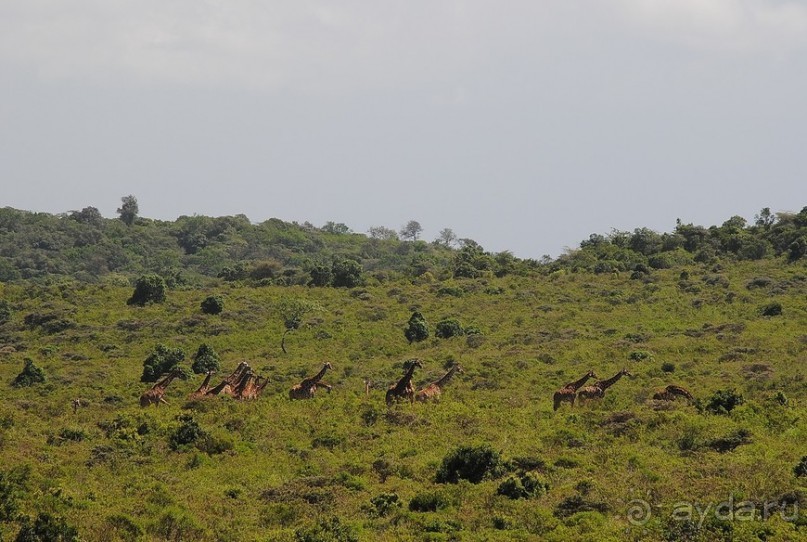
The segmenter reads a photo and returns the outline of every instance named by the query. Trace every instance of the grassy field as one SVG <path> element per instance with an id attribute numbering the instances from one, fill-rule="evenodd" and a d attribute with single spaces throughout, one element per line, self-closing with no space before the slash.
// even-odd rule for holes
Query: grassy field
<path id="1" fill-rule="evenodd" d="M 82 540 L 398 540 L 807 540 L 807 478 L 793 470 L 807 454 L 807 270 L 804 265 L 766 260 L 658 271 L 637 280 L 625 274 L 557 273 L 547 276 L 375 283 L 360 288 L 250 287 L 221 282 L 202 289 L 170 290 L 166 303 L 139 307 L 126 306 L 132 287 L 110 278 L 103 284 L 59 283 L 48 286 L 0 284 L 0 295 L 13 309 L 11 320 L 0 326 L 0 379 L 4 394 L 0 409 L 0 540 L 13 540 L 29 516 L 74 526 Z M 203 376 L 173 381 L 166 395 L 169 405 L 140 409 L 137 398 L 150 386 L 140 381 L 144 360 L 158 344 L 183 348 L 189 357 L 204 342 L 222 356 L 221 378 L 245 360 L 270 382 L 259 400 L 241 402 L 222 397 L 187 402 Z M 454 361 L 463 365 L 438 404 L 384 405 L 385 388 L 399 379 L 407 358 L 423 360 L 413 379 L 417 388 L 439 378 Z M 602 400 L 552 411 L 552 392 L 591 369 L 604 379 L 624 368 L 632 372 L 609 389 Z M 284 326 L 274 308 L 283 297 L 309 300 L 318 306 L 286 340 L 287 355 L 279 348 Z M 438 483 L 462 447 L 472 459 L 487 458 L 481 482 Z M 308 401 L 289 401 L 288 388 L 318 371 L 326 360 L 334 366 L 324 379 L 335 388 Z M 415 309 L 427 319 L 432 334 L 423 342 L 408 344 L 402 330 Z M 672 382 L 690 389 L 697 401 L 653 402 L 653 392 Z M 10 386 L 28 358 L 44 371 L 46 381 L 27 388 Z M 435 323 L 450 317 L 480 333 L 445 339 L 434 337 Z M 212 293 L 223 297 L 225 309 L 220 315 L 202 314 L 199 303 Z M 64 330 L 35 324 L 28 315 L 53 315 Z M 720 411 L 721 397 L 739 399 L 729 412 Z M 782 314 L 763 317 L 764 308 L 779 302 Z M 77 397 L 87 404 L 74 413 L 71 404 Z"/>

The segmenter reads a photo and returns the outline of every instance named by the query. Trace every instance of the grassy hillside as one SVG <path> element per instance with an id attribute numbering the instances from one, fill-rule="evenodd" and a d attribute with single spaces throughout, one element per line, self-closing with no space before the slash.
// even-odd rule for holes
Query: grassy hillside
<path id="1" fill-rule="evenodd" d="M 217 280 L 195 288 L 170 290 L 165 303 L 138 307 L 125 304 L 133 289 L 113 274 L 95 284 L 70 281 L 0 283 L 8 317 L 0 327 L 0 466 L 0 539 L 12 541 L 20 529 L 74 527 L 85 540 L 807 540 L 807 479 L 794 469 L 806 454 L 807 268 L 784 258 L 754 261 L 697 263 L 631 274 L 558 271 L 544 275 L 435 280 L 430 275 L 382 282 L 370 277 L 360 288 L 257 287 Z M 188 358 L 204 342 L 222 356 L 221 378 L 243 360 L 271 380 L 260 399 L 240 402 L 223 397 L 187 402 L 203 376 L 173 382 L 165 395 L 170 404 L 141 410 L 137 397 L 151 385 L 140 381 L 144 361 L 158 344 L 185 349 Z M 401 376 L 405 359 L 424 360 L 413 380 L 418 387 L 438 378 L 456 361 L 466 370 L 449 384 L 439 404 L 384 406 L 384 390 Z M 604 379 L 625 368 L 631 371 L 597 402 L 552 410 L 552 392 L 591 369 Z M 482 482 L 438 483 L 450 469 L 443 462 L 460 448 L 489 468 Z M 335 367 L 324 379 L 335 388 L 309 401 L 289 401 L 287 390 L 326 361 Z M 303 299 L 318 305 L 286 339 L 287 355 L 279 347 L 284 325 L 274 309 L 282 299 Z M 402 330 L 415 309 L 426 317 L 431 335 L 423 342 L 408 344 Z M 652 392 L 672 382 L 690 389 L 697 401 L 653 402 Z M 450 317 L 479 332 L 442 340 L 434 335 L 437 322 Z M 29 359 L 44 372 L 46 382 L 18 388 L 10 385 Z M 685 502 L 702 509 L 731 500 L 736 516 L 686 514 Z M 224 298 L 224 311 L 218 315 L 202 314 L 199 303 L 213 293 Z M 766 520 L 746 521 L 749 500 L 760 516 L 766 503 L 780 505 Z M 726 414 L 721 407 L 740 396 L 742 402 Z M 70 403 L 77 397 L 87 404 L 74 414 Z M 373 383 L 365 397 L 365 378 Z"/>

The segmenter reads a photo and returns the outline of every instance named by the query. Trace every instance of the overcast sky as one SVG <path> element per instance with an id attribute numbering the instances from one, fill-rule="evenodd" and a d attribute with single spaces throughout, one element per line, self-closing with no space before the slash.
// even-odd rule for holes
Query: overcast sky
<path id="1" fill-rule="evenodd" d="M 419 220 L 429 241 L 446 227 L 494 252 L 509 250 L 521 257 L 556 256 L 592 234 L 645 227 L 671 232 L 677 219 L 709 226 L 737 214 L 750 220 L 764 206 L 776 211 L 799 211 L 807 202 L 807 2 L 780 0 L 559 0 L 491 1 L 23 0 L 0 0 L 0 206 L 55 213 L 95 206 L 112 218 L 124 195 L 135 194 L 143 217 L 172 220 L 181 215 L 246 215 L 255 223 L 271 218 L 310 223 L 342 222 L 358 233 L 377 225 L 399 230 L 408 220 Z"/>

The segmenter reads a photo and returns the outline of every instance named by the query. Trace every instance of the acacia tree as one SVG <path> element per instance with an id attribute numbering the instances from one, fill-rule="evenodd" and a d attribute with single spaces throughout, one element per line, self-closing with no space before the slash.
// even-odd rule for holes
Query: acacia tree
<path id="1" fill-rule="evenodd" d="M 137 217 L 139 209 L 136 197 L 132 195 L 129 195 L 121 198 L 122 204 L 117 210 L 120 220 L 124 222 L 128 226 L 132 225 Z"/>
<path id="2" fill-rule="evenodd" d="M 281 341 L 281 348 L 283 353 L 287 353 L 285 346 L 285 338 L 288 333 L 299 328 L 305 315 L 316 310 L 320 310 L 320 307 L 314 303 L 303 299 L 295 298 L 281 298 L 275 306 L 275 311 L 282 320 L 284 327 L 284 331 Z"/>
<path id="3" fill-rule="evenodd" d="M 444 228 L 439 232 L 439 236 L 435 241 L 436 243 L 450 248 L 452 246 L 456 243 L 458 239 L 456 235 L 451 228 Z"/>
<path id="4" fill-rule="evenodd" d="M 417 241 L 419 236 L 423 230 L 419 222 L 411 220 L 402 228 L 400 232 L 400 236 L 405 239 L 409 239 L 413 241 Z"/>

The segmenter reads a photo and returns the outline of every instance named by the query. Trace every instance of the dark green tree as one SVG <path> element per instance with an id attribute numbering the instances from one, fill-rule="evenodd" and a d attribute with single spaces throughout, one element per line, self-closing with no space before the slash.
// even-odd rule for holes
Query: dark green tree
<path id="1" fill-rule="evenodd" d="M 143 373 L 141 377 L 141 382 L 156 382 L 162 375 L 170 372 L 182 362 L 185 358 L 185 353 L 183 349 L 179 348 L 170 348 L 160 343 L 151 354 L 144 361 L 144 365 Z"/>
<path id="2" fill-rule="evenodd" d="M 223 311 L 224 306 L 224 302 L 221 296 L 212 295 L 205 298 L 201 303 L 201 309 L 203 313 L 208 314 L 214 315 L 219 314 Z"/>
<path id="3" fill-rule="evenodd" d="M 421 313 L 415 310 L 411 315 L 406 328 L 404 334 L 409 343 L 424 341 L 429 335 L 428 325 L 425 319 Z"/>
<path id="4" fill-rule="evenodd" d="M 331 284 L 333 277 L 332 267 L 321 264 L 317 264 L 310 271 L 311 280 L 309 281 L 309 285 L 319 287 L 329 286 Z"/>
<path id="5" fill-rule="evenodd" d="M 32 386 L 37 383 L 41 383 L 45 382 L 45 376 L 43 370 L 35 365 L 31 359 L 25 359 L 23 370 L 17 375 L 12 383 L 12 386 L 17 387 L 27 387 Z"/>
<path id="6" fill-rule="evenodd" d="M 121 197 L 122 205 L 117 210 L 120 220 L 128 226 L 132 225 L 136 219 L 139 211 L 138 203 L 136 197 L 132 195 Z"/>
<path id="7" fill-rule="evenodd" d="M 79 541 L 77 529 L 67 524 L 63 518 L 54 516 L 47 513 L 40 513 L 32 525 L 28 517 L 23 521 L 22 526 L 15 539 L 15 542 L 75 542 Z"/>
<path id="8" fill-rule="evenodd" d="M 166 285 L 164 280 L 161 276 L 151 273 L 142 276 L 135 282 L 135 289 L 132 295 L 127 301 L 127 305 L 133 305 L 144 306 L 149 303 L 161 303 L 165 301 L 166 297 Z"/>
<path id="9" fill-rule="evenodd" d="M 464 332 L 462 327 L 458 320 L 450 318 L 442 320 L 435 325 L 435 334 L 437 337 L 445 339 L 457 336 L 462 336 Z"/>
<path id="10" fill-rule="evenodd" d="M 216 351 L 210 346 L 203 342 L 192 357 L 193 361 L 191 368 L 195 374 L 203 374 L 212 371 L 218 371 L 220 368 L 220 358 Z"/>
<path id="11" fill-rule="evenodd" d="M 10 303 L 4 299 L 0 299 L 0 325 L 4 324 L 10 320 L 12 315 L 12 311 Z"/>
<path id="12" fill-rule="evenodd" d="M 362 267 L 360 263 L 354 260 L 346 259 L 338 259 L 333 262 L 332 269 L 332 285 L 335 287 L 345 287 L 350 288 L 355 287 L 361 284 L 361 279 Z"/>

